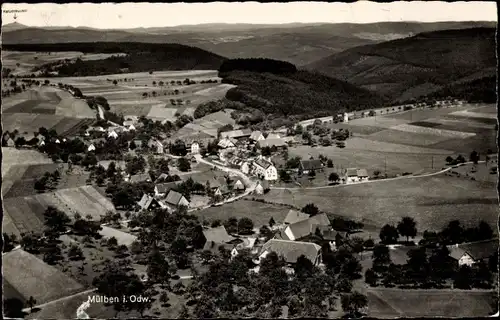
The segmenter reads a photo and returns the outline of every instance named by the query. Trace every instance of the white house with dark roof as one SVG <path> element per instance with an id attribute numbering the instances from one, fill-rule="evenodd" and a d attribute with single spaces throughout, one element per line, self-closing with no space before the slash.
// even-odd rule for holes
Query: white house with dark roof
<path id="1" fill-rule="evenodd" d="M 348 168 L 346 171 L 344 179 L 346 184 L 368 181 L 369 177 L 366 169 Z"/>
<path id="2" fill-rule="evenodd" d="M 306 220 L 309 218 L 309 215 L 301 211 L 293 210 L 295 209 L 290 209 L 284 221 L 284 224 L 287 225 L 293 224 L 301 221 Z"/>
<path id="3" fill-rule="evenodd" d="M 281 136 L 277 133 L 269 133 L 266 138 L 267 139 L 281 139 Z"/>
<path id="4" fill-rule="evenodd" d="M 261 181 L 258 181 L 256 186 L 254 190 L 254 193 L 258 195 L 262 195 L 268 188 L 269 190 L 269 185 L 267 181 L 265 180 Z"/>
<path id="5" fill-rule="evenodd" d="M 140 201 L 137 203 L 140 209 L 143 210 L 148 210 L 158 208 L 163 208 L 164 206 L 157 200 L 152 196 L 147 194 L 144 194 Z"/>
<path id="6" fill-rule="evenodd" d="M 171 189 L 176 187 L 180 182 L 181 181 L 177 181 L 173 182 L 169 182 L 156 184 L 154 190 L 156 198 L 157 197 L 161 197 L 159 198 L 166 196 L 167 194 Z"/>
<path id="7" fill-rule="evenodd" d="M 498 253 L 499 245 L 499 239 L 492 239 L 490 240 L 480 241 L 476 242 L 459 244 L 451 245 L 447 247 L 449 251 L 449 255 L 452 259 L 456 260 L 459 266 L 466 265 L 470 266 L 479 262 L 488 259 L 496 253 Z"/>
<path id="8" fill-rule="evenodd" d="M 253 170 L 254 174 L 264 179 L 264 180 L 273 181 L 278 179 L 277 169 L 276 168 L 273 164 L 273 163 L 269 161 L 262 158 L 258 159 L 253 162 Z"/>
<path id="9" fill-rule="evenodd" d="M 288 225 L 284 232 L 287 235 L 288 239 L 295 241 L 296 240 L 302 239 L 314 233 L 317 227 L 324 227 L 331 228 L 330 219 L 323 213 L 321 213 L 308 218 L 304 220 L 299 221 L 292 224 Z"/>
<path id="10" fill-rule="evenodd" d="M 229 138 L 224 138 L 220 140 L 218 144 L 218 147 L 225 149 L 234 148 L 236 147 L 236 141 L 233 140 L 235 139 Z"/>
<path id="11" fill-rule="evenodd" d="M 199 154 L 200 152 L 200 144 L 197 142 L 195 141 L 191 143 L 190 150 L 191 154 Z"/>
<path id="12" fill-rule="evenodd" d="M 148 147 L 154 150 L 155 153 L 159 154 L 163 154 L 164 152 L 164 148 L 163 144 L 159 141 L 153 138 L 148 141 Z"/>

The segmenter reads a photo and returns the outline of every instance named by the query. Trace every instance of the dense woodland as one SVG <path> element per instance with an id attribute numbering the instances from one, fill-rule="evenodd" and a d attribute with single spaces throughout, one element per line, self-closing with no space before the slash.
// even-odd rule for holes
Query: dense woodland
<path id="1" fill-rule="evenodd" d="M 318 74 L 306 71 L 300 71 L 277 75 L 269 73 L 262 73 L 243 71 L 234 71 L 223 75 L 223 82 L 237 85 L 238 87 L 229 90 L 226 95 L 227 99 L 240 102 L 248 107 L 279 117 L 307 115 L 307 117 L 324 116 L 337 114 L 341 112 L 348 111 L 371 109 L 383 106 L 387 100 L 373 93 L 342 81 Z"/>
<path id="2" fill-rule="evenodd" d="M 87 61 L 79 59 L 73 62 L 58 62 L 44 65 L 39 69 L 45 77 L 51 72 L 58 72 L 58 76 L 90 76 L 121 73 L 124 69 L 128 72 L 136 72 L 172 70 L 190 70 L 194 69 L 205 70 L 218 69 L 225 58 L 199 48 L 177 44 L 139 43 L 128 42 L 121 43 L 98 42 L 94 43 L 72 43 L 4 45 L 3 50 L 46 52 L 80 51 L 84 53 L 125 53 L 127 56 L 114 56 L 104 59 Z"/>
<path id="3" fill-rule="evenodd" d="M 245 71 L 263 73 L 284 74 L 293 73 L 297 71 L 296 66 L 288 62 L 264 58 L 251 58 L 245 59 L 239 58 L 241 59 L 229 59 L 224 61 L 218 70 L 220 74 L 225 74 L 229 72 L 236 71 Z"/>

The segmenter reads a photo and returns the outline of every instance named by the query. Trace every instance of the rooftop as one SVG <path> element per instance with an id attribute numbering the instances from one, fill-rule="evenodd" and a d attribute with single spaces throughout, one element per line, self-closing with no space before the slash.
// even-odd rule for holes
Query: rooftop
<path id="1" fill-rule="evenodd" d="M 268 252 L 274 252 L 280 256 L 284 257 L 285 261 L 289 263 L 295 263 L 300 256 L 303 255 L 307 258 L 314 263 L 320 253 L 321 247 L 316 244 L 308 242 L 293 241 L 285 240 L 272 239 L 265 243 L 262 248 L 261 253 Z"/>

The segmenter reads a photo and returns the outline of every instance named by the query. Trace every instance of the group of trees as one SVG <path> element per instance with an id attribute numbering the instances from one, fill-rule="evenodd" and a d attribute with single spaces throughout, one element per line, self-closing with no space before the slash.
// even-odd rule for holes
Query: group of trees
<path id="1" fill-rule="evenodd" d="M 239 58 L 237 59 L 228 59 L 223 62 L 219 68 L 219 74 L 222 75 L 230 72 L 237 71 L 247 71 L 260 73 L 264 73 L 283 74 L 296 72 L 297 70 L 296 66 L 288 62 L 264 58 L 251 58 L 245 59 Z"/>
<path id="2" fill-rule="evenodd" d="M 34 186 L 35 190 L 39 192 L 43 192 L 48 189 L 49 190 L 53 190 L 57 188 L 57 185 L 60 178 L 60 172 L 56 170 L 51 173 L 46 171 L 42 177 L 35 180 Z"/>
<path id="3" fill-rule="evenodd" d="M 473 242 L 491 239 L 494 235 L 491 227 L 486 221 L 480 221 L 476 227 L 463 228 L 459 220 L 453 220 L 448 223 L 448 225 L 438 232 L 428 231 L 424 231 L 423 238 L 419 243 L 419 245 L 430 247 L 435 247 L 439 245 L 447 245 L 458 244 L 466 242 Z"/>
<path id="4" fill-rule="evenodd" d="M 397 265 L 392 263 L 388 247 L 382 244 L 375 246 L 373 253 L 373 267 L 365 272 L 365 281 L 372 286 L 381 285 L 391 287 L 396 285 L 402 288 L 444 288 L 447 282 L 452 281 L 455 288 L 464 289 L 479 288 L 488 289 L 492 287 L 493 278 L 492 273 L 497 271 L 498 254 L 491 257 L 488 263 L 482 262 L 477 263 L 471 266 L 464 265 L 459 267 L 457 262 L 449 257 L 449 251 L 447 247 L 443 245 L 431 250 L 429 250 L 424 247 L 417 247 L 410 250 L 407 253 L 408 258 L 406 264 Z"/>
<path id="5" fill-rule="evenodd" d="M 466 162 L 466 160 L 462 155 L 458 155 L 454 160 L 454 158 L 450 156 L 446 157 L 446 162 L 450 165 L 454 165 L 464 163 Z M 478 156 L 479 158 L 479 155 Z"/>

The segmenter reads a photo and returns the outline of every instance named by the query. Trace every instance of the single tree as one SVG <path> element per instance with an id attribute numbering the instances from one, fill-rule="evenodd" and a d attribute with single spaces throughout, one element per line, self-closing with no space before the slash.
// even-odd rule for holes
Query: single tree
<path id="1" fill-rule="evenodd" d="M 360 311 L 368 305 L 368 301 L 366 296 L 356 291 L 352 292 L 354 293 L 349 294 L 345 294 L 341 296 L 341 304 L 342 308 L 349 316 L 358 317 L 362 314 Z"/>
<path id="2" fill-rule="evenodd" d="M 35 306 L 37 302 L 35 298 L 32 296 L 30 296 L 26 303 L 30 309 L 30 313 L 31 312 L 33 311 L 33 307 Z"/>
<path id="3" fill-rule="evenodd" d="M 331 172 L 333 173 L 330 173 L 328 180 L 332 182 L 336 182 L 340 180 L 340 179 L 339 175 L 335 172 Z"/>
<path id="4" fill-rule="evenodd" d="M 254 224 L 253 224 L 252 220 L 246 217 L 242 217 L 238 222 L 238 232 L 241 234 L 251 234 L 253 231 Z"/>
<path id="5" fill-rule="evenodd" d="M 480 157 L 479 153 L 474 150 L 474 151 L 471 152 L 469 160 L 475 164 L 478 164 L 479 159 L 480 161 Z"/>
<path id="6" fill-rule="evenodd" d="M 318 208 L 315 204 L 311 203 L 310 203 L 303 207 L 301 211 L 311 216 L 313 216 L 319 213 L 319 209 Z"/>
<path id="7" fill-rule="evenodd" d="M 269 221 L 269 223 L 268 223 L 271 228 L 275 225 L 275 221 L 273 217 L 271 217 Z"/>

